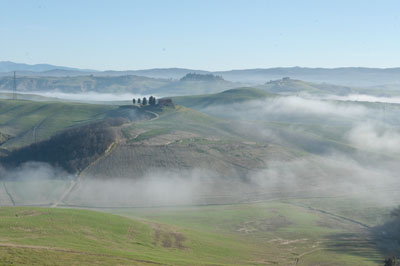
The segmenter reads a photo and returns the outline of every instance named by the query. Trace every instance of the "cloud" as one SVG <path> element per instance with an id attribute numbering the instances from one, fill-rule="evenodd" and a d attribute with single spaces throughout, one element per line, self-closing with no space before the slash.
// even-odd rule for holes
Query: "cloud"
<path id="1" fill-rule="evenodd" d="M 400 153 L 400 135 L 399 131 L 389 127 L 381 126 L 375 123 L 360 123 L 350 130 L 347 135 L 347 138 L 350 143 L 355 146 L 363 149 L 376 151 L 381 152 L 391 152 Z"/>
<path id="2" fill-rule="evenodd" d="M 327 99 L 343 101 L 368 102 L 387 103 L 389 103 L 400 104 L 400 97 L 380 97 L 371 95 L 361 94 L 350 94 L 352 95 L 340 96 L 331 95 L 326 98 Z"/>
<path id="3" fill-rule="evenodd" d="M 22 94 L 37 95 L 46 97 L 55 98 L 66 100 L 82 102 L 96 102 L 96 101 L 100 102 L 123 101 L 131 101 L 134 97 L 135 99 L 139 98 L 148 97 L 151 95 L 146 95 L 126 93 L 99 93 L 95 92 L 73 93 L 68 93 L 56 91 L 32 91 L 28 92 L 18 92 L 18 94 Z M 13 92 L 7 91 L 3 91 L 6 93 L 11 93 Z M 158 98 L 157 94 L 152 96 L 154 96 Z"/>
<path id="4" fill-rule="evenodd" d="M 287 97 L 279 97 L 271 99 L 249 101 L 242 103 L 236 103 L 228 105 L 209 106 L 201 110 L 205 112 L 214 115 L 227 116 L 244 120 L 260 120 L 283 117 L 292 120 L 300 116 L 317 117 L 325 117 L 326 119 L 337 118 L 352 118 L 361 117 L 367 115 L 368 111 L 364 106 L 360 105 L 332 102 L 334 101 L 311 99 L 293 96 L 289 96 Z"/>
<path id="5" fill-rule="evenodd" d="M 64 179 L 72 177 L 61 169 L 42 162 L 37 162 L 31 161 L 33 162 L 28 162 L 24 163 L 17 167 L 12 169 L 7 169 L 3 168 L 0 163 L 0 180 L 16 180 L 21 181 L 28 180 L 32 181 L 33 180 L 46 179 L 44 180 L 62 178 Z"/>

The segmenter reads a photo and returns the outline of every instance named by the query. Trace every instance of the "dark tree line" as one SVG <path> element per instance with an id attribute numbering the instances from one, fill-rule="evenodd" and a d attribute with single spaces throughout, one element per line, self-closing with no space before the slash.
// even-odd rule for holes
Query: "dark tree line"
<path id="1" fill-rule="evenodd" d="M 398 261 L 396 257 L 392 257 L 394 258 L 389 258 L 385 259 L 384 264 L 384 266 L 397 266 L 399 265 Z"/>
<path id="2" fill-rule="evenodd" d="M 136 104 L 137 101 L 138 104 L 146 105 L 148 104 L 152 106 L 156 105 L 157 100 L 156 99 L 156 98 L 152 96 L 151 95 L 147 101 L 147 98 L 145 97 L 143 97 L 143 99 L 138 98 L 136 102 L 136 98 L 132 100 L 133 104 Z"/>

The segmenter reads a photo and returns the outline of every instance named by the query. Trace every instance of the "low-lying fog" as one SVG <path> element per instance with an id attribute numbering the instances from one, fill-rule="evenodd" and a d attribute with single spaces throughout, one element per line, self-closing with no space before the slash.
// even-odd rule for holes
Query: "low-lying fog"
<path id="1" fill-rule="evenodd" d="M 139 177 L 132 173 L 124 179 L 97 180 L 95 176 L 78 179 L 58 169 L 42 163 L 27 163 L 16 169 L 8 170 L 0 167 L 0 173 L 5 185 L 0 191 L 0 199 L 5 198 L 5 194 L 12 194 L 16 203 L 24 204 L 55 203 L 80 206 L 147 206 L 203 204 L 254 201 L 274 198 L 293 197 L 315 197 L 352 196 L 373 198 L 385 205 L 396 205 L 398 198 L 400 162 L 400 107 L 395 104 L 386 105 L 382 104 L 359 103 L 305 98 L 290 96 L 228 105 L 210 106 L 201 110 L 211 115 L 237 120 L 231 128 L 251 137 L 256 136 L 258 140 L 267 142 L 271 139 L 283 146 L 290 142 L 286 139 L 302 134 L 318 137 L 323 145 L 329 142 L 334 144 L 322 152 L 313 153 L 307 150 L 297 150 L 297 157 L 283 161 L 268 159 L 266 169 L 251 171 L 245 176 L 237 176 L 235 172 L 228 176 L 223 176 L 205 169 L 196 169 L 181 171 L 174 169 L 149 169 L 145 176 Z M 280 130 L 286 130 L 284 135 L 271 128 L 271 122 L 276 123 Z M 291 142 L 303 142 L 301 138 L 292 138 Z M 240 121 L 245 121 L 247 128 L 243 127 Z M 62 184 L 56 180 L 64 179 Z M 116 101 L 121 96 L 114 96 Z M 47 191 L 53 186 L 51 193 Z M 63 196 L 67 190 L 71 192 Z M 102 96 L 96 99 L 106 99 Z M 40 196 L 40 201 L 34 199 Z M 289 150 L 296 146 L 289 146 Z"/>
<path id="2" fill-rule="evenodd" d="M 18 96 L 23 99 L 29 99 L 35 95 L 45 97 L 41 100 L 50 100 L 45 98 L 53 98 L 56 100 L 62 100 L 91 103 L 96 102 L 109 102 L 132 101 L 132 99 L 135 99 L 152 96 L 150 95 L 141 94 L 123 93 L 99 93 L 90 91 L 82 93 L 69 93 L 54 91 L 31 91 L 27 92 L 18 92 Z M 1 91 L 1 93 L 5 93 L 9 94 L 13 91 Z M 157 98 L 159 98 L 158 95 L 151 95 Z M 36 98 L 33 100 L 39 100 L 41 99 Z M 2 97 L 6 99 L 6 96 Z"/>
<path id="3" fill-rule="evenodd" d="M 99 180 L 94 177 L 88 177 L 79 181 L 74 177 L 62 171 L 43 163 L 28 163 L 13 170 L 0 170 L 7 191 L 1 188 L 0 193 L 10 193 L 17 204 L 25 205 L 52 204 L 57 202 L 61 205 L 101 207 L 128 207 L 213 204 L 259 201 L 276 198 L 299 197 L 353 197 L 373 199 L 385 206 L 395 206 L 398 202 L 399 197 L 397 192 L 400 187 L 398 176 L 400 168 L 396 161 L 390 158 L 386 161 L 382 160 L 378 168 L 376 162 L 368 166 L 346 155 L 333 153 L 325 156 L 313 156 L 287 161 L 270 161 L 266 169 L 252 172 L 245 178 L 240 178 L 233 173 L 229 176 L 221 176 L 205 169 L 197 169 L 182 171 L 170 169 L 150 169 L 142 178 L 137 178 L 133 172 L 130 178 Z M 72 187 L 71 192 L 63 199 L 64 193 Z M 3 195 L 0 199 L 7 196 Z"/>
<path id="4" fill-rule="evenodd" d="M 329 96 L 325 98 L 327 99 L 345 101 L 365 102 L 389 103 L 400 104 L 400 97 L 391 97 L 377 96 L 362 94 L 350 94 L 352 95 L 342 96 Z"/>

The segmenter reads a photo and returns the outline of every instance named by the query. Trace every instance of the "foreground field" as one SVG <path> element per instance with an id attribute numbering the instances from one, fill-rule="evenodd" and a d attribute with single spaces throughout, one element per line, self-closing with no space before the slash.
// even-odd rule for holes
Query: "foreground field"
<path id="1" fill-rule="evenodd" d="M 371 208 L 364 208 L 351 219 L 327 211 L 322 213 L 320 209 L 309 207 L 318 204 L 319 200 L 296 200 L 295 199 L 257 203 L 192 207 L 146 208 L 103 209 L 101 213 L 87 210 L 27 207 L 0 207 L 0 265 L 18 265 L 22 264 L 37 265 L 152 265 L 156 264 L 169 265 L 382 265 L 383 258 L 387 255 L 380 247 L 382 240 L 372 238 L 367 224 L 359 223 L 357 219 L 365 216 Z M 371 225 L 375 223 L 369 220 Z"/>

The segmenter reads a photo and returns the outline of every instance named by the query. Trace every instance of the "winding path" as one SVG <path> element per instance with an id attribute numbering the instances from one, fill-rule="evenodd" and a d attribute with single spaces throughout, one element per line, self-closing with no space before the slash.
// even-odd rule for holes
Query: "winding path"
<path id="1" fill-rule="evenodd" d="M 372 227 L 368 225 L 359 221 L 343 216 L 330 212 L 320 209 L 309 206 L 299 204 L 291 203 L 293 205 L 309 209 L 310 210 L 322 213 L 326 215 L 333 216 L 333 217 L 348 221 L 364 228 L 368 228 Z"/>
<path id="2" fill-rule="evenodd" d="M 9 198 L 12 203 L 13 207 L 14 206 L 16 205 L 14 200 L 12 196 L 9 192 L 8 190 L 5 182 L 3 182 L 4 191 L 5 191 Z"/>
<path id="3" fill-rule="evenodd" d="M 68 187 L 57 201 L 50 206 L 52 207 L 57 207 L 63 200 L 67 198 L 70 194 L 78 185 L 81 181 L 82 174 L 90 167 L 99 161 L 107 157 L 118 144 L 122 143 L 124 140 L 121 133 L 121 128 L 128 126 L 133 123 L 127 123 L 117 128 L 118 131 L 119 129 L 119 133 L 114 142 L 111 143 L 105 151 L 104 154 L 92 162 L 81 171 L 80 172 L 77 176 L 77 177 L 76 181 L 72 179 L 70 186 Z M 146 110 L 144 111 L 151 114 L 155 116 L 154 117 L 146 121 L 152 121 L 157 119 L 160 117 L 157 113 L 150 111 Z M 11 199 L 12 199 L 11 194 L 9 195 Z M 12 200 L 13 204 L 14 205 L 15 205 L 14 201 Z"/>

